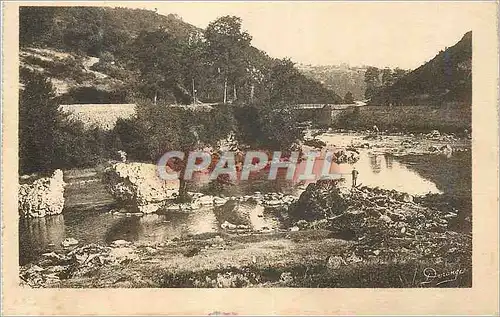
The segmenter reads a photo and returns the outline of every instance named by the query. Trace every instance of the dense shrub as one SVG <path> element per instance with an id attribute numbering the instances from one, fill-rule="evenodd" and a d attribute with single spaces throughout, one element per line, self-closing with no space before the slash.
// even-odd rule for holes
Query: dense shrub
<path id="1" fill-rule="evenodd" d="M 296 148 L 303 135 L 303 130 L 298 124 L 298 119 L 294 112 L 284 107 L 280 108 L 276 108 L 266 105 L 247 105 L 233 109 L 238 128 L 238 132 L 237 136 L 241 144 L 245 144 L 254 149 L 264 149 L 273 150 L 290 151 Z"/>
<path id="2" fill-rule="evenodd" d="M 96 128 L 84 130 L 83 123 L 71 120 L 65 115 L 58 112 L 58 105 L 56 101 L 51 83 L 43 75 L 24 70 L 21 73 L 21 78 L 24 88 L 20 91 L 19 110 L 19 153 L 20 173 L 42 172 L 57 168 L 64 168 L 81 167 L 94 165 L 109 157 L 114 150 L 113 145 L 113 136 L 109 133 Z"/>
<path id="3" fill-rule="evenodd" d="M 129 92 L 125 89 L 119 89 L 111 91 L 107 91 L 98 89 L 94 87 L 73 87 L 66 93 L 58 97 L 58 102 L 61 104 L 114 104 L 127 103 L 128 97 Z"/>

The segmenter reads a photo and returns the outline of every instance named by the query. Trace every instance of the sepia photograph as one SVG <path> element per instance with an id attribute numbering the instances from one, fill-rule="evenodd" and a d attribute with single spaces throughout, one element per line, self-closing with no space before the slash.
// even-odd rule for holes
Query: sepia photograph
<path id="1" fill-rule="evenodd" d="M 474 208 L 473 169 L 488 166 L 472 162 L 486 126 L 472 120 L 476 103 L 476 54 L 485 49 L 479 18 L 462 3 L 417 3 L 266 2 L 184 2 L 74 3 L 21 3 L 14 10 L 18 24 L 14 31 L 17 81 L 9 83 L 19 99 L 9 106 L 17 119 L 13 170 L 18 176 L 2 183 L 17 184 L 17 196 L 9 208 L 16 225 L 17 284 L 21 289 L 276 288 L 307 289 L 366 289 L 457 288 L 470 290 L 477 283 L 475 259 L 476 219 L 487 215 L 487 208 Z M 497 167 L 497 148 L 492 148 L 495 156 L 480 155 Z M 489 205 L 492 220 L 497 220 L 498 206 Z M 489 103 L 489 113 L 496 113 L 495 103 Z M 498 178 L 498 168 L 485 173 Z M 497 136 L 496 121 L 489 131 Z"/>

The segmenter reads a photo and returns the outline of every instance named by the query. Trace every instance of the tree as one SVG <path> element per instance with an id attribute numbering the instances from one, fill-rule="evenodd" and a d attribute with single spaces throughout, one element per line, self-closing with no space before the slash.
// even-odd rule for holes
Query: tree
<path id="1" fill-rule="evenodd" d="M 224 16 L 208 24 L 205 33 L 205 37 L 207 41 L 207 47 L 209 55 L 214 57 L 213 64 L 218 73 L 222 76 L 224 84 L 224 103 L 227 103 L 227 88 L 229 82 L 233 85 L 233 99 L 237 99 L 237 85 L 240 85 L 246 73 L 246 69 L 248 68 L 247 57 L 248 52 L 252 38 L 247 32 L 241 30 L 241 18 L 233 16 Z"/>
<path id="2" fill-rule="evenodd" d="M 54 100 L 55 96 L 52 85 L 43 75 L 26 69 L 22 69 L 21 74 L 21 81 L 24 87 L 20 90 L 19 105 L 19 157 L 20 169 L 22 173 L 49 170 L 52 165 L 53 152 L 55 147 L 54 138 L 54 132 L 58 115 L 58 106 Z"/>
<path id="3" fill-rule="evenodd" d="M 184 53 L 182 54 L 183 58 L 182 62 L 183 66 L 183 72 L 185 76 L 184 81 L 184 87 L 190 87 L 192 102 L 196 104 L 198 87 L 203 82 L 205 82 L 208 75 L 208 60 L 206 52 L 206 46 L 201 36 L 198 32 L 193 32 L 189 35 L 188 42 L 183 46 Z"/>
<path id="4" fill-rule="evenodd" d="M 399 68 L 395 68 L 393 72 L 394 82 L 395 82 L 399 79 L 406 75 L 408 72 L 409 71 Z"/>
<path id="5" fill-rule="evenodd" d="M 151 159 L 151 155 L 149 151 L 147 131 L 142 121 L 140 121 L 136 118 L 125 119 L 119 118 L 113 130 L 113 135 L 117 137 L 116 143 L 118 144 L 120 150 L 125 151 L 131 160 L 148 161 Z"/>
<path id="6" fill-rule="evenodd" d="M 52 84 L 41 74 L 22 68 L 21 73 L 21 82 L 23 86 L 20 92 L 19 107 L 19 161 L 21 173 L 46 172 L 56 168 L 69 168 L 93 165 L 109 156 L 110 148 L 108 141 L 109 136 L 103 131 L 97 128 L 86 129 L 82 122 L 70 119 L 68 115 L 59 112 Z"/>
<path id="7" fill-rule="evenodd" d="M 370 98 L 376 94 L 377 90 L 377 89 L 380 85 L 379 77 L 380 73 L 379 69 L 375 67 L 368 67 L 365 73 L 365 81 L 366 85 L 365 98 L 369 99 Z"/>
<path id="8" fill-rule="evenodd" d="M 278 104 L 289 105 L 298 103 L 301 93 L 299 83 L 300 85 L 300 72 L 294 67 L 294 63 L 290 59 L 286 58 L 277 61 L 271 70 L 270 83 L 270 103 L 276 105 Z"/>
<path id="9" fill-rule="evenodd" d="M 141 32 L 132 46 L 131 52 L 135 66 L 141 71 L 141 82 L 144 90 L 147 97 L 152 99 L 156 102 L 161 98 L 170 102 L 172 101 L 168 93 L 177 91 L 179 94 L 173 98 L 188 103 L 191 96 L 184 96 L 188 91 L 183 90 L 180 85 L 182 70 L 181 62 L 183 52 L 181 44 L 178 39 L 161 29 L 151 32 Z"/>
<path id="10" fill-rule="evenodd" d="M 275 60 L 274 64 L 271 70 L 267 84 L 270 90 L 268 102 L 275 106 L 287 106 L 302 103 L 337 103 L 342 102 L 342 98 L 338 96 L 335 92 L 326 88 L 321 84 L 301 74 L 290 59 L 286 58 L 285 59 Z"/>
<path id="11" fill-rule="evenodd" d="M 82 52 L 92 56 L 98 56 L 103 49 L 103 38 L 104 34 L 103 32 L 104 26 L 103 21 L 104 12 L 103 8 L 95 7 L 68 7 L 63 9 L 63 12 L 73 18 L 68 19 L 63 35 L 63 42 L 66 46 L 71 47 L 76 51 Z"/>
<path id="12" fill-rule="evenodd" d="M 235 108 L 235 117 L 237 124 L 237 132 L 236 136 L 240 143 L 248 146 L 252 149 L 259 150 L 278 150 L 288 152 L 296 148 L 303 136 L 303 130 L 298 124 L 298 119 L 294 111 L 287 108 L 277 108 L 267 103 L 255 104 L 245 107 Z"/>
<path id="13" fill-rule="evenodd" d="M 138 109 L 137 114 L 136 128 L 127 130 L 138 131 L 141 135 L 137 139 L 143 140 L 150 160 L 155 163 L 167 152 L 172 151 L 178 151 L 183 152 L 185 156 L 184 160 L 178 162 L 175 166 L 180 175 L 179 182 L 179 201 L 189 201 L 190 198 L 187 193 L 187 183 L 183 177 L 186 166 L 188 156 L 191 151 L 200 150 L 207 146 L 215 147 L 218 141 L 227 136 L 229 132 L 234 130 L 234 120 L 229 109 L 221 106 L 207 114 L 202 115 L 194 110 L 189 110 L 181 108 L 169 106 L 161 102 L 155 104 L 148 100 L 142 100 L 137 102 Z M 135 145 L 137 149 L 136 138 L 131 139 L 127 140 L 123 138 L 121 141 L 125 148 Z"/>
<path id="14" fill-rule="evenodd" d="M 394 82 L 394 76 L 393 71 L 389 68 L 384 68 L 382 71 L 382 86 L 386 87 L 391 86 Z"/>
<path id="15" fill-rule="evenodd" d="M 344 103 L 347 104 L 353 104 L 354 102 L 353 94 L 349 91 L 345 94 L 344 99 Z"/>

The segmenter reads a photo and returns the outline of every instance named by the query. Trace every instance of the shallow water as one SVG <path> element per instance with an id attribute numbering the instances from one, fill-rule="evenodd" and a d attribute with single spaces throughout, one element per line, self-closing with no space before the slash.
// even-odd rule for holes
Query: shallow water
<path id="1" fill-rule="evenodd" d="M 42 253 L 61 249 L 61 242 L 66 238 L 71 237 L 79 240 L 80 244 L 91 243 L 108 243 L 120 239 L 145 242 L 161 242 L 177 237 L 182 237 L 193 234 L 222 232 L 221 225 L 225 221 L 249 225 L 254 229 L 278 228 L 280 224 L 273 212 L 266 211 L 260 206 L 241 204 L 236 214 L 233 207 L 227 205 L 216 210 L 212 206 L 188 213 L 149 214 L 142 216 L 131 216 L 107 212 L 113 207 L 103 208 L 105 211 L 82 211 L 74 207 L 68 207 L 63 214 L 39 219 L 21 220 L 19 228 L 20 244 L 20 264 L 23 265 L 33 260 Z M 411 160 L 384 155 L 362 152 L 359 161 L 354 165 L 359 172 L 358 184 L 402 191 L 417 195 L 429 193 L 454 192 L 455 188 L 470 188 L 470 180 L 465 177 L 443 177 L 443 171 L 438 168 L 442 166 L 470 175 L 470 161 L 467 157 L 461 158 L 459 153 L 452 161 L 443 156 L 434 155 L 431 160 L 428 156 L 413 157 Z M 277 191 L 288 193 L 298 192 L 298 182 L 282 180 L 269 181 L 265 177 L 230 187 L 225 194 L 232 195 L 242 195 L 259 191 L 263 193 Z M 340 171 L 350 185 L 352 165 L 341 165 Z"/>
<path id="2" fill-rule="evenodd" d="M 61 244 L 65 238 L 71 237 L 77 239 L 80 244 L 96 243 L 108 244 L 116 240 L 136 241 L 153 243 L 166 241 L 191 235 L 223 231 L 220 226 L 226 221 L 236 224 L 243 224 L 254 230 L 271 229 L 277 229 L 280 225 L 272 213 L 265 212 L 263 207 L 242 203 L 236 215 L 231 209 L 222 211 L 223 205 L 215 210 L 209 207 L 190 212 L 171 212 L 167 214 L 146 214 L 141 216 L 107 212 L 83 212 L 79 210 L 67 210 L 62 214 L 43 218 L 20 220 L 20 264 L 24 265 L 43 253 L 63 249 Z"/>

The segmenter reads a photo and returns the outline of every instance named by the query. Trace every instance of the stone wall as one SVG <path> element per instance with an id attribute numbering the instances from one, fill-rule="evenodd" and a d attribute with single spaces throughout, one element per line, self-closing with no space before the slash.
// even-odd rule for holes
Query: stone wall
<path id="1" fill-rule="evenodd" d="M 19 213 L 21 217 L 31 218 L 36 217 L 43 217 L 47 215 L 61 214 L 64 206 L 64 188 L 66 184 L 63 179 L 63 172 L 59 169 L 54 171 L 52 176 L 35 180 L 32 184 L 26 184 L 20 185 L 18 193 L 18 201 Z"/>

